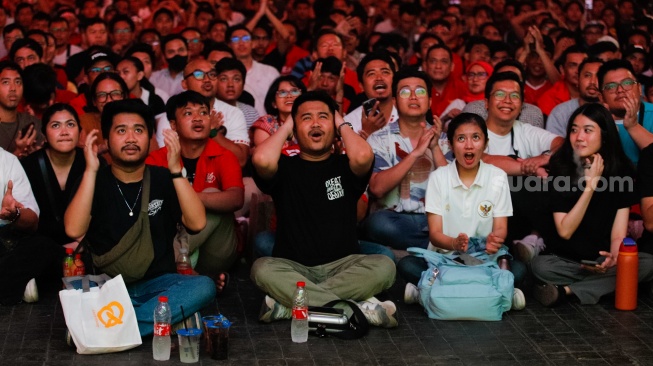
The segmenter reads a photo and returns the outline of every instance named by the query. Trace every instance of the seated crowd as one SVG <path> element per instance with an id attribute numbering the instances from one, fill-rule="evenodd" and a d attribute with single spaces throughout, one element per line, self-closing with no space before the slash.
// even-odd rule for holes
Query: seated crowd
<path id="1" fill-rule="evenodd" d="M 432 2 L 375 2 L 351 0 L 232 3 L 228 0 L 190 1 L 183 10 L 177 1 L 165 1 L 152 8 L 139 2 L 85 0 L 3 4 L 0 8 L 0 181 L 3 194 L 0 221 L 0 304 L 38 301 L 37 286 L 60 286 L 61 261 L 68 247 L 82 255 L 88 269 L 124 277 L 143 336 L 152 333 L 152 315 L 159 295 L 168 295 L 175 324 L 182 320 L 180 305 L 191 315 L 213 302 L 229 283 L 229 272 L 241 254 L 253 260 L 250 279 L 265 293 L 260 321 L 290 319 L 294 283 L 305 281 L 311 306 L 342 299 L 355 301 L 373 326 L 397 327 L 396 304 L 374 297 L 395 284 L 397 272 L 406 285 L 405 303 L 419 302 L 418 282 L 428 263 L 406 250 L 413 247 L 448 253 L 498 252 L 504 246 L 512 255 L 508 268 L 514 275 L 513 310 L 526 307 L 525 291 L 546 307 L 570 300 L 590 305 L 614 291 L 619 246 L 626 236 L 639 240 L 639 282 L 653 282 L 653 22 L 633 0 L 595 0 L 591 10 L 576 0 L 524 1 L 464 1 L 458 6 Z M 274 219 L 245 246 L 252 197 L 270 195 L 275 207 Z M 176 257 L 188 250 L 193 275 L 176 273 Z"/>

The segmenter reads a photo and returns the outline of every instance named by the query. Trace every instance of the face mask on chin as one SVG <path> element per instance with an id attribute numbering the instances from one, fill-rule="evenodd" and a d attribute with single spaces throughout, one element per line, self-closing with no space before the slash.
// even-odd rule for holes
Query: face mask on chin
<path id="1" fill-rule="evenodd" d="M 185 67 L 188 61 L 188 56 L 185 56 L 177 55 L 171 58 L 166 58 L 166 60 L 168 64 L 169 69 L 174 72 L 181 72 Z"/>

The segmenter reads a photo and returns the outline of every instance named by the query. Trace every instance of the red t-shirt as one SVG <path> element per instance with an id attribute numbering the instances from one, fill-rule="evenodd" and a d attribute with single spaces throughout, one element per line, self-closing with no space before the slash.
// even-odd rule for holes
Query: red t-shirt
<path id="1" fill-rule="evenodd" d="M 541 110 L 543 114 L 548 116 L 551 112 L 554 107 L 562 103 L 570 100 L 571 98 L 569 91 L 564 81 L 565 80 L 559 80 L 548 90 L 544 93 L 542 95 L 537 102 L 537 105 Z"/>
<path id="2" fill-rule="evenodd" d="M 435 88 L 432 88 L 431 97 L 431 110 L 434 115 L 440 116 L 444 111 L 454 100 L 463 98 L 466 94 L 467 86 L 458 77 L 454 77 L 452 72 L 449 78 L 442 93 L 436 92 Z"/>
<path id="3" fill-rule="evenodd" d="M 531 104 L 536 105 L 544 93 L 550 89 L 554 85 L 550 81 L 546 80 L 541 86 L 537 88 L 533 88 L 529 83 L 525 83 L 524 92 L 524 102 Z"/>
<path id="4" fill-rule="evenodd" d="M 235 187 L 244 188 L 242 177 L 242 170 L 235 155 L 230 151 L 224 148 L 211 139 L 207 139 L 207 144 L 201 154 L 197 162 L 195 177 L 193 183 L 193 189 L 197 192 L 201 192 L 207 188 L 216 188 L 222 191 Z M 146 160 L 146 164 L 165 167 L 168 168 L 167 152 L 167 148 L 164 147 L 151 153 Z M 183 168 L 183 159 L 181 162 Z"/>

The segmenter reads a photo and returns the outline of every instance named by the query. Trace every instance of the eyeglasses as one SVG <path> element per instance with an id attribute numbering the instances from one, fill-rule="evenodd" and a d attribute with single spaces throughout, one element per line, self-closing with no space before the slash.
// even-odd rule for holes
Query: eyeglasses
<path id="1" fill-rule="evenodd" d="M 191 39 L 186 39 L 186 42 L 189 44 L 196 44 L 200 43 L 200 39 L 198 38 L 195 38 Z"/>
<path id="2" fill-rule="evenodd" d="M 218 76 L 217 72 L 213 70 L 205 72 L 206 71 L 198 70 L 194 70 L 194 71 L 186 75 L 184 75 L 184 79 L 185 79 L 191 76 L 198 80 L 204 80 L 204 79 L 206 75 L 209 79 L 210 80 L 215 80 Z"/>
<path id="3" fill-rule="evenodd" d="M 476 78 L 480 79 L 484 79 L 488 77 L 488 73 L 486 72 L 480 72 L 476 73 L 472 72 L 469 72 L 466 74 L 467 78 L 472 79 Z"/>
<path id="4" fill-rule="evenodd" d="M 301 89 L 295 88 L 294 89 L 288 90 L 278 90 L 276 93 L 277 96 L 281 98 L 285 98 L 289 96 L 289 95 L 295 97 L 299 96 L 302 92 Z"/>
<path id="5" fill-rule="evenodd" d="M 129 28 L 124 28 L 122 29 L 116 29 L 115 28 L 114 33 L 119 34 L 127 34 L 132 32 L 133 31 Z"/>
<path id="6" fill-rule="evenodd" d="M 112 66 L 106 66 L 104 67 L 93 67 L 89 69 L 89 72 L 92 73 L 111 72 L 113 72 L 114 71 Z"/>
<path id="7" fill-rule="evenodd" d="M 96 101 L 102 103 L 102 102 L 106 102 L 110 97 L 111 101 L 122 100 L 124 96 L 122 91 L 118 90 L 113 90 L 113 91 L 106 93 L 108 92 L 101 92 L 96 94 Z"/>
<path id="8" fill-rule="evenodd" d="M 251 40 L 251 36 L 247 35 L 245 35 L 240 37 L 236 36 L 230 38 L 232 39 L 230 39 L 232 43 L 246 42 L 250 42 Z"/>
<path id="9" fill-rule="evenodd" d="M 334 43 L 323 43 L 318 45 L 318 48 L 324 49 L 333 48 L 342 48 L 342 43 L 338 42 Z"/>
<path id="10" fill-rule="evenodd" d="M 618 87 L 621 86 L 624 90 L 625 91 L 629 91 L 633 89 L 634 85 L 638 84 L 638 82 L 632 79 L 625 79 L 620 82 L 614 82 L 608 83 L 603 86 L 603 91 L 608 91 L 612 93 L 616 93 L 618 91 Z"/>
<path id="11" fill-rule="evenodd" d="M 409 87 L 405 87 L 401 89 L 400 89 L 398 93 L 399 97 L 405 99 L 410 98 L 412 92 L 410 88 Z M 421 87 L 417 87 L 416 89 L 415 87 L 414 93 L 416 97 L 426 97 L 428 93 L 426 89 Z"/>
<path id="12" fill-rule="evenodd" d="M 54 33 L 60 33 L 67 32 L 68 30 L 68 28 L 51 28 L 51 32 Z"/>
<path id="13" fill-rule="evenodd" d="M 520 101 L 521 99 L 521 94 L 518 92 L 514 92 L 508 93 L 502 90 L 498 90 L 493 93 L 492 94 L 496 100 L 501 101 L 505 100 L 507 97 L 512 101 Z"/>

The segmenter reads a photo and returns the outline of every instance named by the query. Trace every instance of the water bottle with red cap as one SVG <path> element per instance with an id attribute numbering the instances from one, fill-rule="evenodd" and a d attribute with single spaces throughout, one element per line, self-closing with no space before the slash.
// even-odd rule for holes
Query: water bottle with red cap
<path id="1" fill-rule="evenodd" d="M 638 277 L 638 250 L 636 242 L 631 238 L 625 238 L 621 244 L 617 261 L 616 289 L 615 290 L 615 307 L 620 310 L 632 310 L 636 309 L 637 305 Z"/>
<path id="2" fill-rule="evenodd" d="M 307 341 L 309 328 L 308 319 L 308 300 L 305 288 L 305 282 L 299 281 L 293 297 L 292 319 L 291 328 L 291 337 L 293 342 L 298 343 L 302 343 Z"/>

